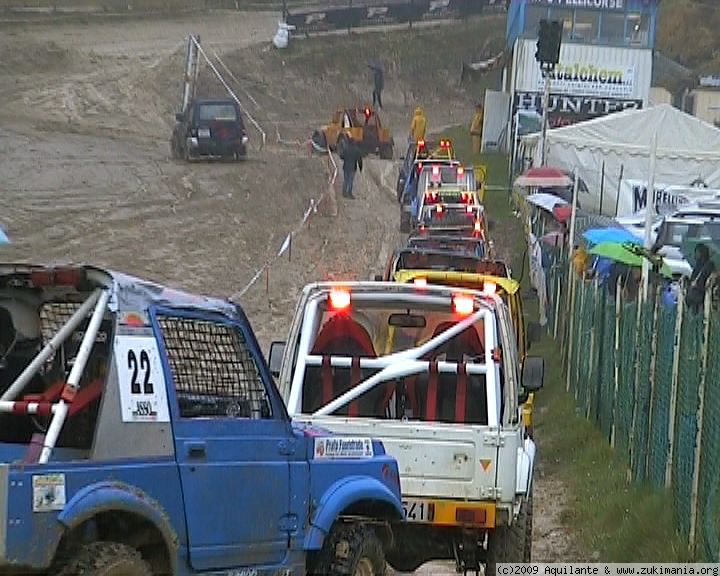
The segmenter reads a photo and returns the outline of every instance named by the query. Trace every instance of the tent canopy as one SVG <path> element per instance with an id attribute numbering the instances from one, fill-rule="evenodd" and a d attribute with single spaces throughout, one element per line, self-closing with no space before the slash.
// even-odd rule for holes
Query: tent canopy
<path id="1" fill-rule="evenodd" d="M 658 188 L 674 185 L 687 187 L 698 180 L 710 187 L 720 187 L 720 130 L 665 103 L 649 108 L 619 112 L 566 127 L 547 130 L 547 163 L 569 170 L 577 169 L 578 173 L 587 184 L 592 198 L 588 199 L 589 208 L 599 209 L 601 181 L 604 189 L 603 214 L 615 215 L 621 168 L 623 180 L 617 214 L 629 215 L 645 207 L 638 202 L 639 194 L 627 180 L 647 181 L 649 176 L 649 158 L 653 135 L 657 131 L 657 157 L 655 181 Z M 524 136 L 523 140 L 530 148 L 535 147 L 536 165 L 538 161 L 540 134 Z M 601 175 L 604 163 L 604 179 Z"/>

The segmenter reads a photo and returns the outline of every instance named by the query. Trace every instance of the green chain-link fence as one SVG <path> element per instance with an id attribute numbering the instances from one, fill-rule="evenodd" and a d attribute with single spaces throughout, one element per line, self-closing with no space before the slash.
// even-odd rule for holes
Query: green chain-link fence
<path id="1" fill-rule="evenodd" d="M 720 561 L 720 475 L 717 468 L 720 461 L 720 310 L 713 310 L 708 327 L 708 342 L 707 367 L 705 375 L 704 400 L 699 472 L 697 538 L 699 554 L 709 561 L 716 562 Z"/>
<path id="2" fill-rule="evenodd" d="M 720 309 L 709 312 L 692 311 L 681 302 L 674 306 L 658 295 L 643 303 L 627 301 L 622 293 L 619 308 L 615 297 L 607 288 L 579 278 L 565 260 L 548 269 L 549 332 L 554 333 L 556 325 L 570 391 L 576 399 L 579 410 L 598 425 L 609 442 L 614 438 L 616 449 L 625 454 L 633 479 L 657 487 L 671 486 L 677 528 L 694 546 L 699 558 L 716 561 L 720 558 L 720 479 L 715 470 L 720 459 Z M 560 302 L 558 318 L 553 313 L 559 296 Z M 702 428 L 698 435 L 699 420 Z"/>

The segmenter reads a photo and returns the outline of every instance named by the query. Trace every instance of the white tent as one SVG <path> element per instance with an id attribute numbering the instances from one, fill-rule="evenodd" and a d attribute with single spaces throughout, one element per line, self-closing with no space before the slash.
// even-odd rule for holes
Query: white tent
<path id="1" fill-rule="evenodd" d="M 692 187 L 698 185 L 720 189 L 720 130 L 667 104 L 663 104 L 644 109 L 619 112 L 566 127 L 548 130 L 546 164 L 568 170 L 576 169 L 590 191 L 590 197 L 582 200 L 585 207 L 592 211 L 599 211 L 602 187 L 602 213 L 610 216 L 634 214 L 645 207 L 646 189 L 649 176 L 649 157 L 653 134 L 657 129 L 657 148 L 655 186 L 656 201 L 659 207 L 676 205 L 708 192 Z M 524 143 L 534 150 L 534 164 L 539 165 L 539 133 L 523 137 Z"/>

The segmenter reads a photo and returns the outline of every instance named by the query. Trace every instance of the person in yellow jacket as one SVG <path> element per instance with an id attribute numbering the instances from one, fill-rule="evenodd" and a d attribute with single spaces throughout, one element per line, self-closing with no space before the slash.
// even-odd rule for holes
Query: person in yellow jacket
<path id="1" fill-rule="evenodd" d="M 410 128 L 410 139 L 416 142 L 425 138 L 427 123 L 427 119 L 422 108 L 417 106 L 414 113 Z"/>
<path id="2" fill-rule="evenodd" d="M 482 132 L 483 128 L 484 112 L 483 108 L 481 104 L 477 104 L 476 111 L 471 124 L 470 131 L 472 137 L 473 151 L 475 154 L 479 154 L 481 149 Z"/>

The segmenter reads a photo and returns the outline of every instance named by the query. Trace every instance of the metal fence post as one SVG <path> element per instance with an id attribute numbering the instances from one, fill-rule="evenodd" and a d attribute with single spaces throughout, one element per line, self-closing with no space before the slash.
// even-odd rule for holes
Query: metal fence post
<path id="1" fill-rule="evenodd" d="M 668 427 L 668 452 L 666 461 L 665 482 L 665 487 L 670 487 L 672 478 L 675 421 L 677 405 L 677 393 L 680 355 L 680 344 L 685 304 L 685 287 L 683 286 L 679 294 L 677 309 L 677 314 L 673 346 L 674 346 L 672 371 L 670 409 Z"/>
<path id="2" fill-rule="evenodd" d="M 651 354 L 649 375 L 650 387 L 649 409 L 648 420 L 648 435 L 646 441 L 645 469 L 649 472 L 650 464 L 651 443 L 653 424 L 653 407 L 655 396 L 655 383 L 657 356 L 657 349 L 658 335 L 656 332 L 658 321 L 659 310 L 661 305 L 660 287 L 658 287 L 655 302 L 652 327 L 654 336 L 651 341 Z"/>
<path id="3" fill-rule="evenodd" d="M 695 551 L 698 516 L 698 498 L 700 475 L 704 403 L 709 347 L 712 286 L 708 286 L 705 294 L 704 311 L 704 332 L 701 367 L 701 376 L 698 391 L 697 428 L 696 433 L 693 475 L 691 497 L 691 512 L 689 536 L 689 546 L 691 551 Z"/>
<path id="4" fill-rule="evenodd" d="M 574 395 L 576 402 L 579 396 L 581 359 L 580 355 L 581 349 L 580 344 L 583 339 L 583 332 L 588 329 L 585 320 L 585 304 L 587 288 L 585 282 L 585 276 L 583 272 L 583 277 L 581 278 L 580 303 L 579 307 L 580 313 L 580 318 L 578 324 L 577 351 L 574 363 Z"/>
<path id="5" fill-rule="evenodd" d="M 570 285 L 570 305 L 569 309 L 570 317 L 569 330 L 567 333 L 567 348 L 568 352 L 566 364 L 567 368 L 566 375 L 566 392 L 569 392 L 570 388 L 571 372 L 571 366 L 573 347 L 573 339 L 572 335 L 575 321 L 575 315 L 574 306 L 576 290 L 576 282 L 572 275 L 572 269 L 569 273 Z M 570 269 L 572 266 L 572 261 L 570 261 Z"/>
<path id="6" fill-rule="evenodd" d="M 633 396 L 631 425 L 628 442 L 629 450 L 629 466 L 627 478 L 628 482 L 632 481 L 633 473 L 634 442 L 638 408 L 640 383 L 639 357 L 636 353 L 635 362 L 635 372 Z M 636 320 L 634 345 L 637 351 L 640 337 L 640 326 L 643 308 L 646 302 L 639 302 Z"/>
<path id="7" fill-rule="evenodd" d="M 615 334 L 614 347 L 615 351 L 614 358 L 614 388 L 613 397 L 612 418 L 610 443 L 611 447 L 615 447 L 616 424 L 617 418 L 617 400 L 619 384 L 619 352 L 620 330 L 621 306 L 622 297 L 621 292 L 621 278 L 618 276 L 616 287 L 615 316 Z"/>
<path id="8" fill-rule="evenodd" d="M 596 364 L 595 360 L 596 334 L 597 330 L 595 328 L 597 324 L 593 321 L 592 326 L 593 326 L 590 337 L 590 367 L 588 375 L 586 397 L 586 419 L 590 420 L 590 416 L 592 401 L 592 396 L 594 388 L 592 381 L 593 370 Z M 593 294 L 593 320 L 596 318 L 598 304 L 599 286 L 597 278 L 593 282 L 594 287 Z"/>

